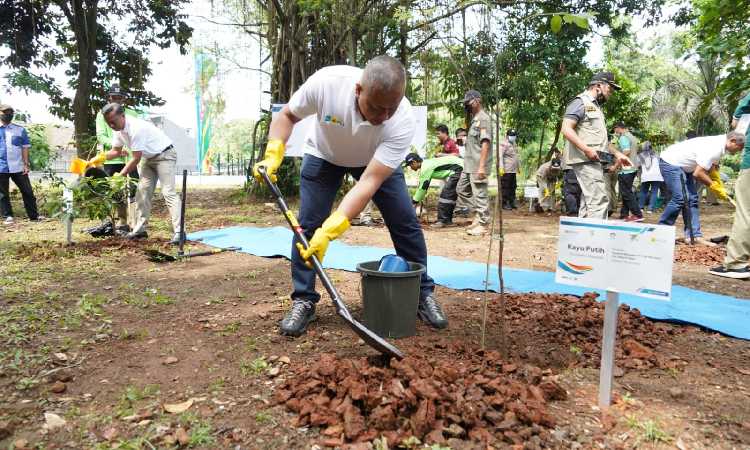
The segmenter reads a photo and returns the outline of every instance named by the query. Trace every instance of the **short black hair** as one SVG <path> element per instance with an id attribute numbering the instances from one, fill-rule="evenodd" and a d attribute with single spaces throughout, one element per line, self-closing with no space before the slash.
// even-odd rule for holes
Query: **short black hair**
<path id="1" fill-rule="evenodd" d="M 463 132 L 465 133 L 468 131 L 464 128 L 457 128 L 456 131 L 456 136 L 459 132 Z"/>
<path id="2" fill-rule="evenodd" d="M 424 160 L 416 153 L 409 153 L 406 157 L 404 161 L 404 164 L 408 166 L 409 165 L 413 162 L 421 163 Z"/>
<path id="3" fill-rule="evenodd" d="M 444 124 L 440 124 L 435 127 L 435 130 L 446 134 L 449 134 L 449 130 L 447 126 Z"/>

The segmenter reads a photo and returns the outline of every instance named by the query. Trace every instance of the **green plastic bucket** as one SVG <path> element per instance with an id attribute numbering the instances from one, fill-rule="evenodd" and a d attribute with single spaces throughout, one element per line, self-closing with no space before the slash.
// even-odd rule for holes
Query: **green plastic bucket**
<path id="1" fill-rule="evenodd" d="M 370 261 L 357 264 L 356 270 L 361 274 L 361 292 L 364 312 L 363 321 L 368 328 L 383 338 L 401 338 L 414 335 L 416 331 L 416 317 L 420 291 L 421 275 L 425 270 L 424 265 L 409 261 L 409 271 L 403 272 L 382 272 L 378 270 L 381 261 Z"/>

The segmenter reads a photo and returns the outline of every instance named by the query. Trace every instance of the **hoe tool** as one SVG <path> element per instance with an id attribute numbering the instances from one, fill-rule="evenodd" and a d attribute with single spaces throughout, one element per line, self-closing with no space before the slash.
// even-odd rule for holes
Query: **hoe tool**
<path id="1" fill-rule="evenodd" d="M 144 251 L 147 255 L 147 259 L 153 262 L 172 262 L 199 256 L 204 256 L 216 254 L 229 251 L 239 251 L 240 247 L 235 247 L 219 248 L 208 250 L 189 253 L 184 253 L 185 229 L 185 220 L 187 176 L 187 170 L 183 170 L 182 189 L 182 198 L 180 214 L 180 237 L 177 255 L 173 256 L 159 251 L 155 249 L 147 249 Z"/>

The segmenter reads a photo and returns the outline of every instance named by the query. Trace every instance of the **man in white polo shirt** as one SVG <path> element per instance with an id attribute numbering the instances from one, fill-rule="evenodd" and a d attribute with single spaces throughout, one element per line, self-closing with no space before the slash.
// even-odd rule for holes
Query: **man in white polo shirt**
<path id="1" fill-rule="evenodd" d="M 288 104 L 271 123 L 265 159 L 254 166 L 255 177 L 260 179 L 257 168 L 263 166 L 273 178 L 283 159 L 285 145 L 295 123 L 308 116 L 316 115 L 317 119 L 306 140 L 300 180 L 300 202 L 299 221 L 311 245 L 306 249 L 298 242 L 293 243 L 292 254 L 293 302 L 291 310 L 280 323 L 281 334 L 296 336 L 302 335 L 315 316 L 315 305 L 321 296 L 315 291 L 315 273 L 307 263 L 313 253 L 322 261 L 330 241 L 337 238 L 349 228 L 351 220 L 363 210 L 370 199 L 375 202 L 389 231 L 397 254 L 408 260 L 427 265 L 427 251 L 421 227 L 415 214 L 400 165 L 409 151 L 415 128 L 410 102 L 405 98 L 406 73 L 400 62 L 390 56 L 378 56 L 369 62 L 364 70 L 349 66 L 330 66 L 317 71 L 293 95 Z M 418 316 L 434 328 L 447 327 L 447 320 L 433 295 L 434 282 L 426 273 L 422 274 Z M 358 180 L 332 214 L 331 209 L 343 178 L 348 173 Z"/>
<path id="2" fill-rule="evenodd" d="M 708 240 L 704 239 L 700 228 L 699 201 L 697 193 L 696 180 L 704 184 L 721 199 L 725 200 L 729 198 L 721 183 L 713 180 L 709 174 L 713 166 L 718 164 L 725 151 L 733 154 L 739 152 L 743 147 L 746 137 L 736 132 L 731 132 L 726 135 L 699 137 L 680 142 L 670 146 L 660 154 L 659 167 L 666 186 L 671 193 L 671 198 L 664 210 L 659 220 L 659 224 L 674 225 L 678 216 L 682 210 L 685 224 L 685 237 L 691 234 L 687 227 L 684 207 L 687 201 L 690 212 L 692 235 L 700 243 L 711 246 L 715 245 Z M 688 199 L 683 194 L 683 184 L 687 193 Z"/>
<path id="3" fill-rule="evenodd" d="M 108 159 L 127 156 L 126 148 L 130 149 L 132 157 L 121 171 L 112 176 L 125 176 L 138 168 L 140 177 L 136 199 L 136 222 L 132 231 L 125 236 L 129 239 L 147 238 L 146 226 L 150 216 L 153 194 L 158 180 L 161 184 L 162 193 L 170 213 L 174 233 L 171 243 L 176 244 L 180 238 L 180 201 L 175 190 L 175 173 L 177 154 L 169 137 L 149 121 L 125 115 L 123 106 L 117 103 L 109 103 L 101 111 L 107 123 L 115 132 L 112 139 L 111 151 L 101 153 L 88 162 L 94 165 L 98 165 Z"/>

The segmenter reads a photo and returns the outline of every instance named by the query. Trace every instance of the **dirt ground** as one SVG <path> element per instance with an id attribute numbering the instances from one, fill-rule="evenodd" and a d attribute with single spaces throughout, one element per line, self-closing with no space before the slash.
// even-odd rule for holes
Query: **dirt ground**
<path id="1" fill-rule="evenodd" d="M 526 293 L 487 296 L 486 347 L 481 349 L 484 293 L 436 288 L 451 322 L 447 330 L 435 331 L 418 322 L 416 336 L 393 342 L 408 355 L 403 361 L 387 364 L 353 334 L 338 317 L 326 294 L 318 307 L 318 317 L 305 336 L 295 339 L 279 336 L 276 325 L 289 304 L 289 261 L 232 252 L 168 264 L 149 263 L 142 251 L 148 247 L 173 252 L 165 243 L 169 233 L 162 201 L 158 203 L 148 242 L 127 243 L 115 238 L 97 240 L 75 232 L 76 246 L 64 247 L 62 226 L 55 220 L 0 228 L 0 448 L 202 448 L 276 449 L 283 448 L 681 448 L 750 448 L 750 343 L 690 326 L 654 322 L 627 308 L 620 310 L 614 405 L 606 415 L 596 408 L 603 307 L 592 298 Z M 276 210 L 228 189 L 191 192 L 187 214 L 189 231 L 233 225 L 257 226 L 284 225 Z M 558 218 L 517 211 L 505 214 L 505 262 L 509 267 L 553 270 Z M 748 299 L 748 283 L 711 277 L 705 270 L 721 260 L 722 248 L 696 249 L 677 246 L 674 283 Z M 425 231 L 430 254 L 485 262 L 489 239 L 466 236 L 464 219 L 453 228 Z M 332 278 L 356 317 L 361 313 L 358 274 L 330 270 Z M 728 234 L 732 214 L 726 207 L 706 207 L 701 221 L 707 237 Z M 353 227 L 342 239 L 351 244 L 390 246 L 385 227 Z M 91 224 L 77 221 L 75 231 Z"/>

